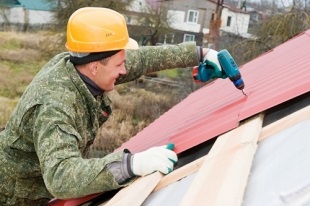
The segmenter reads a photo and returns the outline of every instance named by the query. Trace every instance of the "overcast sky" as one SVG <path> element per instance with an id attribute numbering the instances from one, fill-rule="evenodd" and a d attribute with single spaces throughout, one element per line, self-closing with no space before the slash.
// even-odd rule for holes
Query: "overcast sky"
<path id="1" fill-rule="evenodd" d="M 287 6 L 291 5 L 293 0 L 269 0 L 267 1 L 271 2 L 273 1 L 279 5 L 282 5 Z M 254 2 L 261 3 L 267 0 L 247 0 L 247 2 Z"/>

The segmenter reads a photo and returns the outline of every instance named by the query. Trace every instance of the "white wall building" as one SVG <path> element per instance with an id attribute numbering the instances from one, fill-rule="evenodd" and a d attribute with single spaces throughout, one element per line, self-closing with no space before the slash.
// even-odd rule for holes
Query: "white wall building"
<path id="1" fill-rule="evenodd" d="M 232 9 L 229 7 L 224 7 L 222 11 L 222 18 L 221 16 L 222 21 L 220 29 L 226 32 L 233 33 L 242 36 L 246 36 L 248 32 L 248 28 L 250 20 L 250 16 L 248 13 L 244 12 L 241 10 Z"/>
<path id="2" fill-rule="evenodd" d="M 20 23 L 22 24 L 27 23 L 32 25 L 35 24 L 47 24 L 52 22 L 53 18 L 53 13 L 50 11 L 31 10 L 27 10 L 22 7 L 15 7 L 11 8 L 7 8 L 1 12 L 0 17 L 0 23 L 9 23 L 13 24 Z"/>
<path id="3" fill-rule="evenodd" d="M 133 0 L 129 6 L 127 7 L 127 11 L 130 13 L 126 15 L 126 14 L 124 15 L 126 20 L 127 24 L 132 25 L 138 25 L 139 23 L 140 15 L 146 12 L 148 12 L 149 8 L 149 4 L 147 0 Z"/>
<path id="4" fill-rule="evenodd" d="M 56 5 L 56 2 L 52 3 L 45 0 L 20 0 L 16 1 L 7 1 L 1 3 L 0 12 L 0 22 L 3 27 L 9 28 L 13 28 L 19 30 L 27 30 L 28 26 L 36 26 L 43 27 L 52 23 L 53 23 L 53 18 L 54 16 L 53 9 Z"/>
<path id="5" fill-rule="evenodd" d="M 168 17 L 171 21 L 172 22 L 171 27 L 175 29 L 186 31 L 199 33 L 201 29 L 201 23 L 200 25 L 198 21 L 199 17 L 199 11 L 197 10 L 191 9 L 187 11 L 168 10 Z"/>

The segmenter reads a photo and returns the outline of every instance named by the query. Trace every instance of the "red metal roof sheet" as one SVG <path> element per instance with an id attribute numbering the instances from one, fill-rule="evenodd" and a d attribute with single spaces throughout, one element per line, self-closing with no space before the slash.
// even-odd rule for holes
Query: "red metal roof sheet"
<path id="1" fill-rule="evenodd" d="M 174 142 L 176 146 L 175 151 L 179 153 L 228 131 L 238 126 L 240 121 L 267 109 L 300 95 L 310 91 L 310 30 L 308 30 L 290 40 L 244 65 L 240 68 L 245 84 L 245 89 L 249 96 L 244 96 L 241 91 L 237 90 L 233 85 L 231 81 L 227 79 L 223 80 L 219 79 L 208 85 L 194 92 L 181 102 L 175 106 L 137 134 L 119 148 L 128 148 L 132 153 L 142 151 L 150 147 L 166 144 L 170 142 Z"/>

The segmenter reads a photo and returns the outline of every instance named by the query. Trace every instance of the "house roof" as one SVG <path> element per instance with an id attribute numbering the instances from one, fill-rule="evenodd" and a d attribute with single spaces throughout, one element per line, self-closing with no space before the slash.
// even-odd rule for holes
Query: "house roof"
<path id="1" fill-rule="evenodd" d="M 309 143 L 310 109 L 309 92 L 304 94 L 245 120 L 236 128 L 218 137 L 208 154 L 164 176 L 158 172 L 149 175 L 138 179 L 132 184 L 116 193 L 105 205 L 125 205 L 129 202 L 133 205 L 178 205 L 182 206 L 193 205 L 279 205 L 306 205 L 309 201 L 309 189 L 310 181 L 307 177 L 310 171 L 308 161 L 303 160 L 310 155 Z M 279 118 L 275 121 L 270 122 L 275 116 Z M 267 117 L 269 123 L 264 124 Z"/>
<path id="2" fill-rule="evenodd" d="M 117 149 L 127 148 L 133 153 L 145 150 L 150 147 L 165 144 L 172 142 L 176 144 L 175 153 L 180 153 L 208 140 L 224 133 L 234 128 L 238 127 L 240 121 L 284 102 L 305 93 L 309 92 L 310 88 L 310 63 L 308 59 L 310 55 L 310 30 L 306 31 L 264 54 L 244 65 L 240 68 L 245 84 L 245 88 L 248 95 L 244 96 L 240 91 L 236 89 L 228 79 L 223 80 L 219 79 L 194 92 L 181 102 L 175 106 Z"/>
<path id="3" fill-rule="evenodd" d="M 27 10 L 33 10 L 50 11 L 54 9 L 56 5 L 56 2 L 52 3 L 51 1 L 43 0 L 30 0 L 32 1 L 26 0 L 17 0 L 19 1 L 21 6 L 22 6 Z"/>
<path id="4" fill-rule="evenodd" d="M 248 12 L 238 8 L 234 6 L 226 5 L 228 4 L 223 4 L 223 7 L 228 9 L 233 12 L 237 13 L 250 14 Z"/>
<path id="5" fill-rule="evenodd" d="M 57 6 L 57 2 L 55 0 L 54 2 L 46 0 L 8 0 L 4 0 L 0 2 L 0 6 L 1 5 L 9 7 L 24 7 L 24 9 L 29 10 L 35 10 L 48 11 L 52 11 Z"/>
<path id="6" fill-rule="evenodd" d="M 219 80 L 189 95 L 185 100 L 174 107 L 122 146 L 128 148 L 134 152 L 174 140 L 177 152 L 181 152 L 213 137 L 219 136 L 211 150 L 207 155 L 180 168 L 165 176 L 157 172 L 137 180 L 129 186 L 122 189 L 105 205 L 126 205 L 129 201 L 133 205 L 153 205 L 182 203 L 179 205 L 250 205 L 259 201 L 263 204 L 268 202 L 303 203 L 309 202 L 308 190 L 310 182 L 304 182 L 310 170 L 309 164 L 305 164 L 304 158 L 308 156 L 309 141 L 307 137 L 309 125 L 309 116 L 310 108 L 309 103 L 310 77 L 308 57 L 310 53 L 310 29 L 241 67 L 242 72 L 246 85 L 248 96 L 244 97 L 234 88 L 229 80 Z M 105 193 L 89 197 L 65 201 L 57 200 L 48 205 L 74 205 L 78 202 L 82 203 L 96 196 L 93 201 L 100 201 L 101 196 L 106 202 Z M 254 115 L 266 111 L 266 119 L 264 114 Z M 275 122 L 275 116 L 281 116 Z M 261 201 L 262 196 L 268 197 Z M 274 182 L 271 187 L 270 181 Z"/>
<path id="7" fill-rule="evenodd" d="M 0 0 L 0 5 L 3 6 L 11 7 L 20 6 L 20 3 L 16 0 L 2 0 L 1 2 Z"/>

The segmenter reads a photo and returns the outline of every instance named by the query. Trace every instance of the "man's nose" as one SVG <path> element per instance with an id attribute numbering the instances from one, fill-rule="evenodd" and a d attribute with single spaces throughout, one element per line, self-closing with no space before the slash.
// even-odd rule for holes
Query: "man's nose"
<path id="1" fill-rule="evenodd" d="M 122 67 L 121 68 L 119 73 L 124 75 L 125 74 L 127 73 L 126 67 L 124 66 Z"/>

